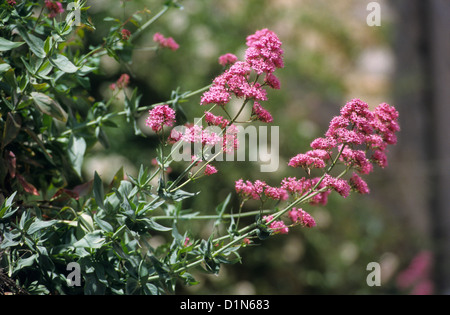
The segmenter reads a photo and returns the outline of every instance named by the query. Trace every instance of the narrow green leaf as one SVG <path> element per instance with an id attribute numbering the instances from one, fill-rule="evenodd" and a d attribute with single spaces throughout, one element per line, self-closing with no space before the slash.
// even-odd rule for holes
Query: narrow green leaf
<path id="1" fill-rule="evenodd" d="M 81 177 L 81 169 L 84 158 L 84 156 L 86 149 L 86 143 L 83 137 L 77 137 L 72 134 L 69 140 L 68 145 L 68 152 L 69 158 L 75 170 L 80 177 Z"/>
<path id="2" fill-rule="evenodd" d="M 104 209 L 104 190 L 102 181 L 97 172 L 95 172 L 94 176 L 93 191 L 94 197 L 97 204 L 100 208 Z"/>
<path id="3" fill-rule="evenodd" d="M 0 37 L 0 51 L 7 51 L 18 47 L 24 44 L 26 42 L 13 42 L 6 39 L 2 37 Z"/>

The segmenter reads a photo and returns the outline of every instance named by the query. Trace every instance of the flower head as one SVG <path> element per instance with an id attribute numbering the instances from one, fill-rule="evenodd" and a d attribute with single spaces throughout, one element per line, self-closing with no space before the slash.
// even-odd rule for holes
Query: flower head
<path id="1" fill-rule="evenodd" d="M 207 177 L 208 176 L 212 175 L 218 172 L 218 170 L 213 166 L 209 164 L 207 164 L 204 173 Z"/>
<path id="2" fill-rule="evenodd" d="M 370 192 L 369 188 L 367 184 L 358 174 L 354 173 L 350 179 L 349 178 L 349 183 L 351 187 L 361 194 L 367 194 Z"/>
<path id="3" fill-rule="evenodd" d="M 180 48 L 177 42 L 171 37 L 167 38 L 162 35 L 162 34 L 157 32 L 157 33 L 154 34 L 153 39 L 154 41 L 160 45 L 160 47 L 167 48 L 168 48 L 174 51 Z"/>
<path id="4" fill-rule="evenodd" d="M 269 111 L 268 111 L 261 106 L 259 102 L 255 101 L 254 104 L 253 109 L 253 113 L 259 121 L 266 123 L 270 123 L 273 122 L 273 118 Z"/>
<path id="5" fill-rule="evenodd" d="M 51 18 L 55 17 L 56 15 L 64 12 L 64 10 L 61 3 L 58 1 L 45 0 L 45 5 L 50 12 L 49 11 L 48 17 Z"/>
<path id="6" fill-rule="evenodd" d="M 127 29 L 122 29 L 121 31 L 122 39 L 124 40 L 128 40 L 131 36 L 131 32 Z"/>
<path id="7" fill-rule="evenodd" d="M 149 111 L 149 115 L 146 121 L 146 125 L 150 127 L 155 133 L 161 131 L 164 126 L 172 126 L 175 121 L 175 111 L 167 105 L 160 105 L 155 107 Z"/>
<path id="8" fill-rule="evenodd" d="M 273 233 L 278 234 L 288 234 L 289 230 L 289 229 L 285 224 L 283 221 L 274 221 L 270 223 L 269 228 L 273 230 Z M 263 219 L 267 222 L 269 222 L 273 220 L 273 216 L 269 215 L 270 216 L 264 216 Z"/>
<path id="9" fill-rule="evenodd" d="M 295 223 L 301 224 L 301 225 L 306 227 L 311 228 L 316 226 L 316 222 L 312 216 L 301 208 L 292 208 L 292 210 L 290 210 L 289 215 L 290 219 Z"/>
<path id="10" fill-rule="evenodd" d="M 228 53 L 219 57 L 218 60 L 219 64 L 223 66 L 224 67 L 227 65 L 231 65 L 235 63 L 238 59 L 234 54 Z"/>
<path id="11" fill-rule="evenodd" d="M 278 68 L 284 68 L 283 55 L 283 51 L 281 48 L 282 43 L 274 32 L 267 29 L 263 29 L 258 31 L 254 34 L 247 37 L 247 41 L 246 43 L 248 47 L 245 57 L 247 63 L 255 70 L 257 74 L 268 73 L 273 73 Z"/>

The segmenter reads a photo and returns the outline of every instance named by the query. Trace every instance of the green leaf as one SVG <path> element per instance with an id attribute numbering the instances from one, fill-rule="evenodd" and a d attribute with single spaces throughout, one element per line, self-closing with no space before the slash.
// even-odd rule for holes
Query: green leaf
<path id="1" fill-rule="evenodd" d="M 18 208 L 11 210 L 12 206 L 13 200 L 17 192 L 17 191 L 12 194 L 4 201 L 1 209 L 0 210 L 0 220 L 3 219 L 5 219 L 15 213 L 18 209 Z"/>
<path id="2" fill-rule="evenodd" d="M 221 220 L 224 213 L 230 201 L 231 197 L 231 193 L 230 193 L 223 202 L 216 207 L 216 212 L 219 216 L 220 217 L 216 220 L 215 225 L 217 225 L 221 223 Z"/>
<path id="3" fill-rule="evenodd" d="M 153 220 L 148 218 L 143 218 L 145 219 L 139 219 L 135 221 L 140 222 L 144 222 L 147 228 L 157 231 L 163 231 L 161 232 L 173 230 L 171 229 L 173 228 L 163 226 L 157 223 Z"/>
<path id="4" fill-rule="evenodd" d="M 100 208 L 104 209 L 104 190 L 102 181 L 97 172 L 95 172 L 94 176 L 93 191 L 94 197 L 97 204 Z"/>
<path id="5" fill-rule="evenodd" d="M 2 63 L 1 65 L 0 63 L 0 74 L 11 69 L 10 65 L 6 63 Z"/>
<path id="6" fill-rule="evenodd" d="M 56 56 L 52 56 L 49 60 L 52 64 L 62 71 L 66 73 L 74 73 L 78 71 L 78 67 L 77 67 L 65 56 L 61 54 L 57 54 Z"/>
<path id="7" fill-rule="evenodd" d="M 97 214 L 94 215 L 94 220 L 103 231 L 112 233 L 114 229 L 113 228 L 108 222 L 103 220 L 99 218 Z"/>
<path id="8" fill-rule="evenodd" d="M 6 120 L 6 123 L 3 131 L 1 147 L 2 150 L 11 142 L 16 138 L 21 128 L 20 117 L 21 116 L 17 114 L 15 118 L 11 112 L 8 112 Z"/>
<path id="9" fill-rule="evenodd" d="M 21 259 L 19 259 L 13 271 L 13 275 L 16 272 L 28 267 L 32 266 L 35 262 L 37 257 L 38 256 L 34 254 L 29 257 Z"/>
<path id="10" fill-rule="evenodd" d="M 41 112 L 61 121 L 66 122 L 67 120 L 67 114 L 61 106 L 54 100 L 50 97 L 45 94 L 38 92 L 31 92 L 31 96 L 35 104 Z"/>
<path id="11" fill-rule="evenodd" d="M 101 248 L 105 242 L 105 238 L 103 237 L 103 233 L 101 230 L 97 230 L 86 234 L 83 238 L 73 244 L 73 245 L 76 249 L 78 247 L 95 249 L 97 248 Z"/>
<path id="12" fill-rule="evenodd" d="M 29 235 L 33 234 L 42 229 L 44 229 L 53 225 L 57 223 L 59 221 L 55 220 L 45 221 L 39 220 L 35 220 L 30 226 L 27 232 Z"/>
<path id="13" fill-rule="evenodd" d="M 45 58 L 46 56 L 44 49 L 44 42 L 39 38 L 33 35 L 28 33 L 26 29 L 22 26 L 20 24 L 17 28 L 21 36 L 27 44 L 32 52 L 38 57 L 41 58 Z"/>
<path id="14" fill-rule="evenodd" d="M 75 170 L 80 177 L 81 177 L 81 169 L 84 158 L 84 156 L 86 149 L 86 143 L 83 137 L 77 137 L 72 134 L 69 140 L 68 145 L 68 152 L 69 158 Z"/>
<path id="15" fill-rule="evenodd" d="M 26 42 L 13 42 L 6 39 L 2 37 L 0 37 L 0 51 L 7 51 L 18 47 L 25 43 Z"/>

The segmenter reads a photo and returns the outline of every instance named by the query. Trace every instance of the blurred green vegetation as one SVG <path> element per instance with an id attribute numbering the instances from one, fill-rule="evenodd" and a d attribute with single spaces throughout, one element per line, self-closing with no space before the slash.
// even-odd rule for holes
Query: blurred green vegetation
<path id="1" fill-rule="evenodd" d="M 172 9 L 139 38 L 130 64 L 118 64 L 108 57 L 101 58 L 103 73 L 110 81 L 91 80 L 100 97 L 109 93 L 108 86 L 125 72 L 131 75 L 131 89 L 137 86 L 143 94 L 141 105 L 145 106 L 171 99 L 171 90 L 194 91 L 209 84 L 222 70 L 216 59 L 221 55 L 230 52 L 243 59 L 246 37 L 259 29 L 268 28 L 276 32 L 282 41 L 285 54 L 285 68 L 276 72 L 283 88 L 279 91 L 269 91 L 269 101 L 263 105 L 274 115 L 274 125 L 280 126 L 280 170 L 274 173 L 260 173 L 259 163 L 241 162 L 218 162 L 219 175 L 202 179 L 187 188 L 200 190 L 201 194 L 186 206 L 206 214 L 213 213 L 215 207 L 230 192 L 234 192 L 234 182 L 241 178 L 252 180 L 262 179 L 273 185 L 279 184 L 283 177 L 304 175 L 286 166 L 289 158 L 307 149 L 311 140 L 324 134 L 330 120 L 350 98 L 360 98 L 376 106 L 372 101 L 390 101 L 389 74 L 372 78 L 365 74 L 361 77 L 360 54 L 376 49 L 389 50 L 392 24 L 386 20 L 382 27 L 372 28 L 366 25 L 366 1 L 334 1 L 252 0 L 246 1 L 186 0 L 181 2 L 183 10 Z M 223 267 L 218 277 L 198 274 L 200 284 L 190 288 L 180 287 L 179 293 L 200 294 L 379 294 L 398 293 L 394 279 L 396 271 L 407 263 L 414 249 L 414 238 L 396 222 L 395 211 L 383 202 L 381 195 L 375 192 L 388 180 L 385 174 L 394 170 L 377 170 L 376 175 L 367 179 L 374 195 L 364 196 L 353 195 L 345 200 L 332 193 L 328 206 L 304 208 L 317 219 L 318 227 L 310 230 L 297 228 L 286 236 L 277 236 L 242 251 L 243 264 Z M 124 119 L 119 121 L 124 127 L 107 130 L 111 140 L 111 148 L 94 150 L 86 163 L 86 177 L 93 173 L 89 167 L 101 167 L 100 175 L 111 176 L 122 166 L 132 175 L 140 164 L 149 165 L 154 157 L 158 139 L 151 137 L 137 137 Z M 104 18 L 111 15 L 125 19 L 135 12 L 147 7 L 154 15 L 162 8 L 163 1 L 138 0 L 122 2 L 97 0 L 92 2 L 93 23 L 98 29 L 87 36 L 90 43 L 100 43 L 110 27 Z M 181 45 L 178 51 L 155 51 L 148 48 L 153 46 L 152 37 L 156 31 L 173 38 Z M 370 287 L 366 284 L 367 264 L 373 262 L 384 262 L 382 287 Z M 205 109 L 199 105 L 200 94 L 182 105 L 189 118 L 200 117 Z M 211 226 L 192 223 L 185 229 L 196 231 L 209 230 Z M 184 169 L 185 165 L 172 165 L 174 176 Z M 238 200 L 234 194 L 234 209 L 238 209 Z M 135 30 L 133 24 L 126 24 L 126 29 Z M 114 106 L 121 107 L 119 99 Z M 145 113 L 142 118 L 142 127 L 146 117 Z"/>

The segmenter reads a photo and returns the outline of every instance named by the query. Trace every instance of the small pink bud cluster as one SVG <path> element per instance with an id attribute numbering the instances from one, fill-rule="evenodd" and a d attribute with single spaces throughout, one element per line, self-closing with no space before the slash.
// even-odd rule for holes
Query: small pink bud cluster
<path id="1" fill-rule="evenodd" d="M 131 37 L 131 32 L 127 29 L 122 29 L 121 31 L 122 39 L 126 41 L 127 40 Z"/>
<path id="2" fill-rule="evenodd" d="M 114 90 L 119 89 L 119 90 L 124 89 L 129 85 L 130 80 L 130 76 L 127 74 L 122 74 L 116 82 L 111 84 L 109 87 L 110 89 L 114 91 Z"/>
<path id="3" fill-rule="evenodd" d="M 175 111 L 167 105 L 160 105 L 155 107 L 149 111 L 149 115 L 146 121 L 146 125 L 150 127 L 154 132 L 160 132 L 165 125 L 170 127 L 174 125 L 175 119 Z"/>
<path id="4" fill-rule="evenodd" d="M 171 37 L 167 38 L 162 35 L 162 34 L 158 32 L 154 34 L 153 39 L 156 43 L 158 43 L 160 47 L 164 48 L 168 48 L 174 51 L 178 50 L 179 48 L 179 46 L 177 42 Z"/>
<path id="5" fill-rule="evenodd" d="M 284 66 L 283 59 L 283 51 L 281 48 L 282 43 L 274 32 L 267 29 L 263 29 L 247 37 L 247 48 L 245 56 L 245 61 L 238 61 L 236 56 L 232 54 L 225 54 L 219 58 L 219 63 L 224 66 L 231 65 L 225 72 L 214 79 L 211 88 L 202 95 L 201 102 L 202 105 L 213 104 L 224 106 L 230 102 L 233 96 L 238 98 L 242 98 L 248 101 L 253 100 L 253 106 L 252 115 L 253 119 L 268 123 L 273 121 L 271 114 L 261 106 L 261 101 L 267 101 L 267 92 L 264 87 L 266 86 L 276 89 L 280 89 L 280 82 L 277 77 L 273 74 L 275 70 Z M 258 79 L 260 75 L 265 75 L 263 85 L 250 77 L 253 72 Z"/>

